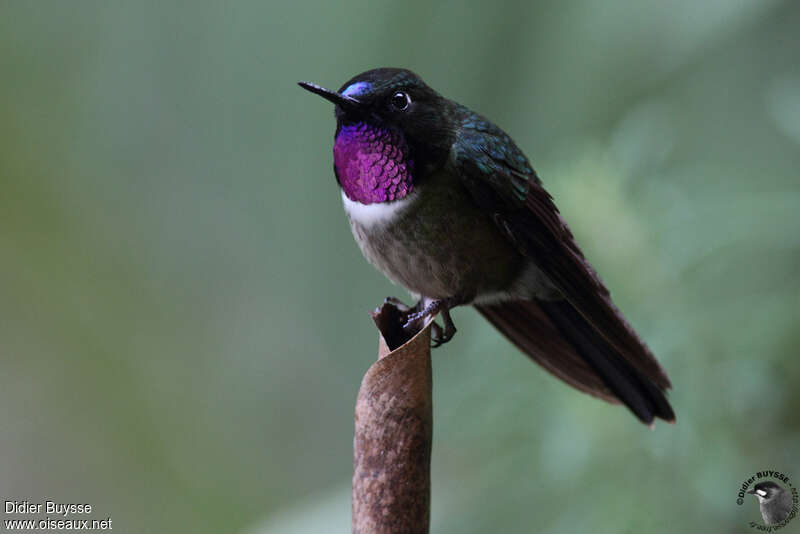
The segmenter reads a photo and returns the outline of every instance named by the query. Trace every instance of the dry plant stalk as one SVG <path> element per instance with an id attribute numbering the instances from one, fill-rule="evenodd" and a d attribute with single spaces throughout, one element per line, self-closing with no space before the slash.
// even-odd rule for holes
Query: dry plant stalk
<path id="1" fill-rule="evenodd" d="M 430 468 L 432 433 L 432 376 L 430 352 L 431 335 L 429 323 L 410 340 L 405 339 L 399 321 L 400 312 L 391 304 L 385 304 L 372 316 L 381 334 L 378 360 L 366 372 L 357 398 L 355 416 L 352 530 L 356 534 L 411 533 L 427 534 L 429 530 L 430 508 Z"/>

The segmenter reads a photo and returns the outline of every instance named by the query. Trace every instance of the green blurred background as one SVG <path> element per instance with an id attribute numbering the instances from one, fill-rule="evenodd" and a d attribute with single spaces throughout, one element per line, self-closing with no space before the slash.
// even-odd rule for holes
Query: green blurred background
<path id="1" fill-rule="evenodd" d="M 771 1 L 657 2 L 552 0 L 514 3 L 410 2 L 1 2 L 0 9 L 0 491 L 5 499 L 91 503 L 95 518 L 112 517 L 116 532 L 272 533 L 349 531 L 353 404 L 362 374 L 376 357 L 376 333 L 366 313 L 389 294 L 407 297 L 364 262 L 349 232 L 332 172 L 333 108 L 294 84 L 307 79 L 335 88 L 358 72 L 381 65 L 411 67 L 436 89 L 497 121 L 525 150 L 621 307 L 670 372 L 678 424 L 644 428 L 628 412 L 577 393 L 529 362 L 469 308 L 454 312 L 460 335 L 434 354 L 433 532 L 443 533 L 526 532 L 746 532 L 759 515 L 754 499 L 735 505 L 739 483 L 758 469 L 778 469 L 800 478 L 800 283 L 800 3 Z"/>

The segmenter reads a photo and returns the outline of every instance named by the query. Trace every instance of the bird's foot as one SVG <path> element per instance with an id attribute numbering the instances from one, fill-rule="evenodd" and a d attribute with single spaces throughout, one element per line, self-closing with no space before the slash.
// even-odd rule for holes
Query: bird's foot
<path id="1" fill-rule="evenodd" d="M 456 305 L 457 299 L 437 299 L 428 301 L 423 307 L 423 300 L 420 301 L 415 308 L 416 311 L 409 310 L 403 329 L 407 331 L 417 331 L 422 328 L 426 319 L 441 313 L 444 329 L 435 322 L 432 325 L 432 343 L 434 348 L 446 343 L 451 340 L 457 331 L 455 327 L 449 312 L 450 308 Z"/>
<path id="2" fill-rule="evenodd" d="M 449 309 L 444 309 L 441 313 L 444 325 L 444 329 L 443 330 L 434 322 L 435 327 L 432 333 L 432 340 L 434 348 L 441 346 L 451 340 L 454 336 L 457 330 L 450 316 Z"/>
<path id="3" fill-rule="evenodd" d="M 423 300 L 420 300 L 415 309 L 417 311 L 411 311 L 408 315 L 403 328 L 407 330 L 415 327 L 421 327 L 427 317 L 436 315 L 440 312 L 444 305 L 444 300 L 438 299 L 429 301 L 422 307 Z"/>

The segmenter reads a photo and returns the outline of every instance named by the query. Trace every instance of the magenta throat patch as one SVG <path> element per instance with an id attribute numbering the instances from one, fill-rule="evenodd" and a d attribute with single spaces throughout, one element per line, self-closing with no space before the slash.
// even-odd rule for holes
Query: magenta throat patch
<path id="1" fill-rule="evenodd" d="M 334 144 L 334 162 L 341 187 L 349 199 L 364 204 L 382 203 L 402 199 L 413 190 L 412 173 L 413 162 L 408 159 L 408 147 L 403 138 L 402 134 L 362 123 L 341 127 Z"/>

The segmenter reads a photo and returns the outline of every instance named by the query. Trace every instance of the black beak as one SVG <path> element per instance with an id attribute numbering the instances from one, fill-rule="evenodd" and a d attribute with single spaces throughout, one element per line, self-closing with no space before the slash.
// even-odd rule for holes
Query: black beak
<path id="1" fill-rule="evenodd" d="M 346 111 L 352 111 L 357 109 L 361 104 L 361 102 L 354 98 L 332 91 L 310 82 L 298 82 L 299 86 L 328 100 L 341 107 Z"/>

